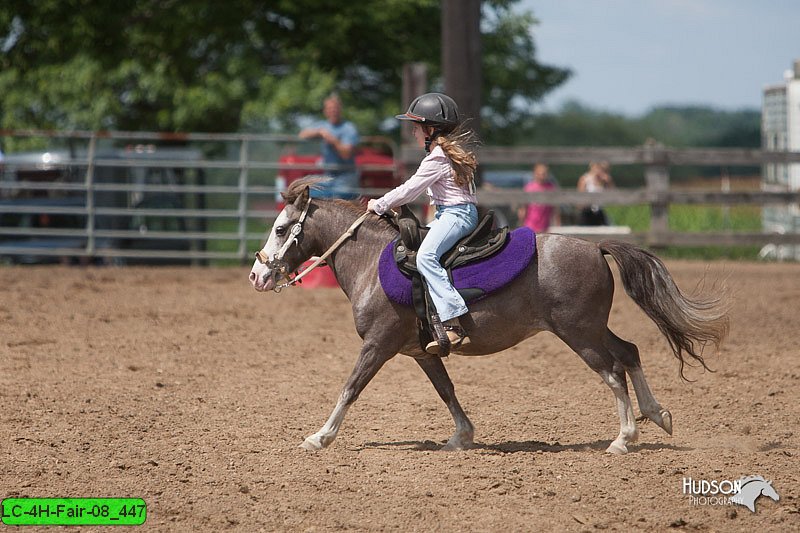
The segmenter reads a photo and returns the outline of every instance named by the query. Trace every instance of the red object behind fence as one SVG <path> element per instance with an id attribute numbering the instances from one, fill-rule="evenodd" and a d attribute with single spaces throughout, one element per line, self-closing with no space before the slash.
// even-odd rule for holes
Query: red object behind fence
<path id="1" fill-rule="evenodd" d="M 323 287 L 333 288 L 338 287 L 338 283 L 332 270 L 327 266 L 319 266 L 302 279 L 298 286 L 309 289 Z M 313 262 L 312 261 L 308 261 L 302 265 L 301 271 L 306 268 Z"/>

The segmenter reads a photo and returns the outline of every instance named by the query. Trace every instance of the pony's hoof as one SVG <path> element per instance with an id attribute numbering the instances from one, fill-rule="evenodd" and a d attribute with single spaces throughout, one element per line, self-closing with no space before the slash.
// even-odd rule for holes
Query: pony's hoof
<path id="1" fill-rule="evenodd" d="M 672 418 L 671 413 L 665 409 L 660 412 L 662 421 L 661 424 L 658 424 L 662 429 L 670 435 L 673 433 Z"/>
<path id="2" fill-rule="evenodd" d="M 471 429 L 458 431 L 454 433 L 445 445 L 440 449 L 443 451 L 456 451 L 468 449 L 473 446 L 474 430 L 470 428 Z"/>
<path id="3" fill-rule="evenodd" d="M 317 437 L 313 436 L 309 436 L 298 446 L 307 451 L 315 452 L 324 448 L 322 444 Z"/>
<path id="4" fill-rule="evenodd" d="M 455 441 L 452 439 L 446 443 L 440 450 L 443 451 L 460 451 L 468 449 L 472 443 L 466 443 L 459 441 Z"/>
<path id="5" fill-rule="evenodd" d="M 627 445 L 613 441 L 606 450 L 606 453 L 618 455 L 623 455 L 628 453 Z"/>

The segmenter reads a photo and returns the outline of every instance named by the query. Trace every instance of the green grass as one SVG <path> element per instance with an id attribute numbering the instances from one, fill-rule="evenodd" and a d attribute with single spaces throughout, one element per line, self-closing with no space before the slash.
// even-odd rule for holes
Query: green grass
<path id="1" fill-rule="evenodd" d="M 738 232 L 758 232 L 762 231 L 761 208 L 757 206 L 739 206 L 725 207 L 713 205 L 670 205 L 669 210 L 669 226 L 671 231 L 693 233 L 729 231 Z M 658 255 L 669 258 L 696 259 L 728 259 L 755 260 L 761 247 L 755 246 L 707 246 L 705 247 L 667 247 L 660 250 Z M 650 209 L 648 205 L 635 205 L 631 206 L 608 206 L 606 210 L 614 224 L 628 226 L 635 232 L 647 232 L 650 226 Z"/>
<path id="2" fill-rule="evenodd" d="M 630 227 L 633 232 L 644 232 L 649 230 L 650 222 L 650 210 L 648 205 L 631 205 L 629 206 L 609 206 L 604 208 L 612 223 L 616 225 L 626 226 Z"/>
<path id="3" fill-rule="evenodd" d="M 761 208 L 752 206 L 736 206 L 730 207 L 699 205 L 675 205 L 670 207 L 669 211 L 670 229 L 674 231 L 683 232 L 737 231 L 742 232 L 760 232 L 762 227 L 761 216 Z"/>
<path id="4" fill-rule="evenodd" d="M 238 220 L 234 219 L 218 219 L 209 221 L 208 232 L 229 233 L 234 235 L 232 239 L 218 240 L 211 240 L 207 241 L 207 251 L 212 252 L 219 252 L 234 253 L 238 252 L 239 246 L 239 241 L 235 236 L 238 232 Z M 268 226 L 263 221 L 253 220 L 248 220 L 247 233 L 262 233 L 266 239 Z M 260 239 L 256 240 L 252 239 L 248 239 L 246 245 L 247 257 L 252 258 L 254 252 L 260 249 L 264 244 L 264 240 Z M 211 262 L 217 266 L 238 265 L 242 261 L 235 259 L 227 260 L 215 260 Z"/>
<path id="5" fill-rule="evenodd" d="M 704 232 L 735 231 L 758 232 L 762 227 L 760 207 L 748 206 L 735 206 L 727 208 L 719 206 L 707 205 L 670 205 L 669 210 L 669 226 L 671 231 L 682 232 Z M 628 226 L 635 232 L 648 231 L 650 226 L 650 209 L 648 205 L 634 205 L 630 206 L 608 206 L 606 210 L 614 224 Z"/>

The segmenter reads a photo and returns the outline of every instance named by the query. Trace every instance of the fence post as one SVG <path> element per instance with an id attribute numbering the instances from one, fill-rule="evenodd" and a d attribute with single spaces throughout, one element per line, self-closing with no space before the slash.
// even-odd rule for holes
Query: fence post
<path id="1" fill-rule="evenodd" d="M 86 199 L 86 210 L 87 214 L 86 225 L 87 238 L 86 251 L 89 259 L 94 255 L 96 247 L 95 238 L 95 209 L 94 186 L 94 178 L 97 138 L 96 134 L 92 133 L 89 143 L 88 152 L 87 172 L 85 177 Z"/>
<path id="2" fill-rule="evenodd" d="M 238 236 L 239 242 L 238 253 L 241 263 L 244 265 L 247 259 L 247 210 L 248 164 L 249 140 L 245 138 L 241 142 L 239 163 L 240 171 L 238 186 L 239 191 L 238 220 Z"/>
<path id="3" fill-rule="evenodd" d="M 648 237 L 648 244 L 655 247 L 664 246 L 669 229 L 668 208 L 667 194 L 670 188 L 667 153 L 662 144 L 652 143 L 646 143 L 645 148 L 644 159 L 646 163 L 645 172 L 645 179 L 648 196 L 650 198 L 651 220 L 650 229 Z"/>

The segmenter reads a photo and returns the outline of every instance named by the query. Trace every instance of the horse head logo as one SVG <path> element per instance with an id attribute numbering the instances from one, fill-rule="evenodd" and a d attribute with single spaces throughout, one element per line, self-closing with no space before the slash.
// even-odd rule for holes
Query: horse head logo
<path id="1" fill-rule="evenodd" d="M 756 513 L 755 503 L 758 497 L 762 495 L 769 497 L 775 501 L 779 501 L 779 496 L 770 481 L 765 480 L 762 476 L 749 476 L 741 478 L 738 482 L 741 488 L 738 493 L 730 498 L 731 502 L 747 507 L 751 512 Z"/>

